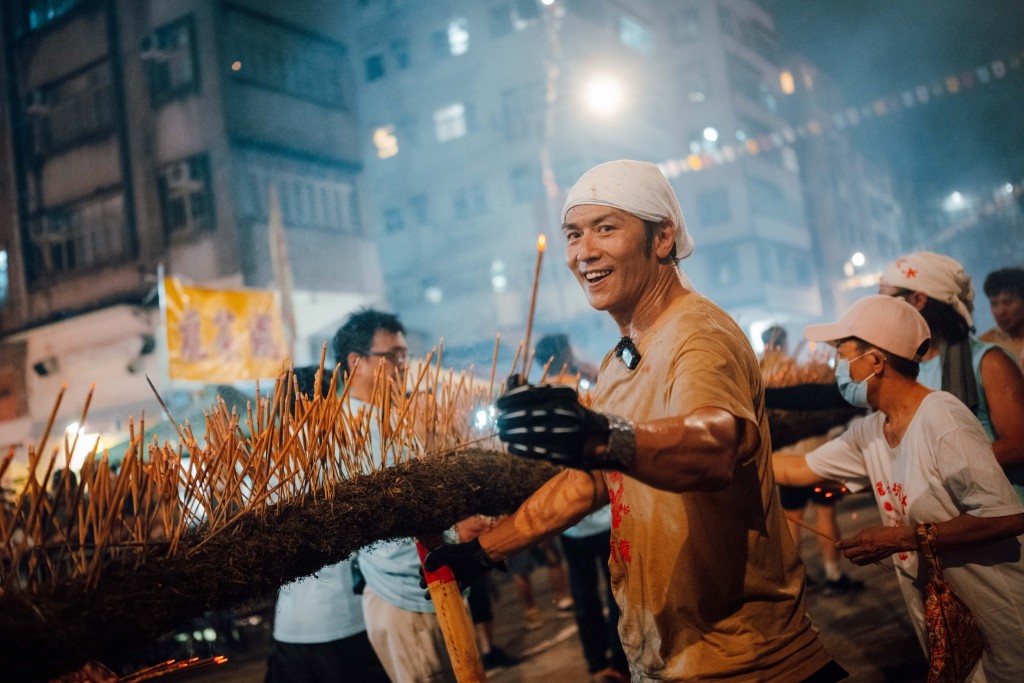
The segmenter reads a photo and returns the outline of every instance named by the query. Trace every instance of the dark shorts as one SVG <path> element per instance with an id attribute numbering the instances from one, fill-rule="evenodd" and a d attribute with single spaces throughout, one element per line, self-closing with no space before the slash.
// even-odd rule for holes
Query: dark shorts
<path id="1" fill-rule="evenodd" d="M 506 563 L 509 573 L 515 576 L 528 576 L 534 568 L 543 566 L 552 567 L 560 565 L 564 559 L 556 539 L 552 539 L 525 549 L 506 558 Z"/>
<path id="2" fill-rule="evenodd" d="M 838 496 L 833 492 L 824 489 L 812 487 L 794 487 L 779 484 L 780 504 L 784 510 L 802 510 L 809 501 L 821 506 L 834 506 Z"/>
<path id="3" fill-rule="evenodd" d="M 324 683 L 341 679 L 372 683 L 388 683 L 389 679 L 370 644 L 366 632 L 361 632 L 350 637 L 325 643 L 301 644 L 273 641 L 273 648 L 269 657 L 265 683 Z"/>

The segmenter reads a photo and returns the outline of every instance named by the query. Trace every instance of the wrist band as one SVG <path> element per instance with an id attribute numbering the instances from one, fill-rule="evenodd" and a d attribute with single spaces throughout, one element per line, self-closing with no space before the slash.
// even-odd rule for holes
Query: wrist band
<path id="1" fill-rule="evenodd" d="M 636 450 L 636 439 L 633 423 L 623 418 L 612 415 L 605 415 L 608 421 L 609 435 L 606 449 L 602 459 L 608 461 L 608 466 L 615 469 L 626 470 L 630 468 L 635 460 Z"/>

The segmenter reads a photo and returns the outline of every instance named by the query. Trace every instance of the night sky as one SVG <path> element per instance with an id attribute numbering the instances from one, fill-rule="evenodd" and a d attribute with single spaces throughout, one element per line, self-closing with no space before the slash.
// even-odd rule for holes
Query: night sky
<path id="1" fill-rule="evenodd" d="M 861 0 L 853 1 L 763 0 L 763 4 L 774 16 L 782 49 L 802 54 L 832 79 L 850 105 L 859 105 L 986 64 L 1024 51 L 1024 0 Z M 854 140 L 867 157 L 886 162 L 899 180 L 910 183 L 922 202 L 957 189 L 979 188 L 1024 179 L 1024 69 L 1008 70 L 1006 77 L 920 106 L 861 124 L 854 132 Z"/>

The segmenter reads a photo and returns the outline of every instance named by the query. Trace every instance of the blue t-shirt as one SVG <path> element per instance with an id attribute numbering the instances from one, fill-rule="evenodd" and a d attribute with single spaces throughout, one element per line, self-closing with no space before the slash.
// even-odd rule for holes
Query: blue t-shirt
<path id="1" fill-rule="evenodd" d="M 351 560 L 347 560 L 325 567 L 313 575 L 285 585 L 280 590 L 277 601 L 273 633 L 274 639 L 281 642 L 306 644 L 323 643 L 349 637 L 365 630 L 360 597 L 354 593 Z"/>
<path id="2" fill-rule="evenodd" d="M 593 512 L 588 515 L 575 525 L 564 531 L 563 535 L 570 538 L 584 538 L 601 533 L 610 531 L 611 527 L 611 517 L 610 504 L 605 506 Z"/>
<path id="3" fill-rule="evenodd" d="M 419 613 L 434 613 L 433 602 L 425 599 L 425 590 L 420 587 L 420 562 L 416 545 L 410 537 L 379 542 L 360 550 L 359 557 L 360 569 L 368 587 L 383 600 L 398 608 Z M 375 420 L 370 420 L 370 436 L 376 463 L 379 462 L 379 430 Z M 353 414 L 369 409 L 367 404 L 354 398 L 350 400 Z M 388 467 L 395 465 L 390 453 L 387 462 Z"/>
<path id="4" fill-rule="evenodd" d="M 995 344 L 983 342 L 972 336 L 969 340 L 972 357 L 972 367 L 975 375 L 979 400 L 977 417 L 992 442 L 998 438 L 991 421 L 988 402 L 982 381 L 981 370 L 981 362 L 985 354 L 994 349 L 1005 354 L 1013 360 L 1013 356 L 1003 348 Z M 942 390 L 942 370 L 941 357 L 937 356 L 920 364 L 920 371 L 917 382 L 931 389 Z M 1020 501 L 1024 502 L 1024 465 L 1015 465 L 1003 468 Z"/>

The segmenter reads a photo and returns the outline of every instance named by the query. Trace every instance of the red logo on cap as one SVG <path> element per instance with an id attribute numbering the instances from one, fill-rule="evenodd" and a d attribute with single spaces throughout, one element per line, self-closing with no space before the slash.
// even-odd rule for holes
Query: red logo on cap
<path id="1" fill-rule="evenodd" d="M 909 279 L 916 277 L 917 271 L 910 267 L 909 266 L 906 270 L 902 271 L 904 276 Z"/>

